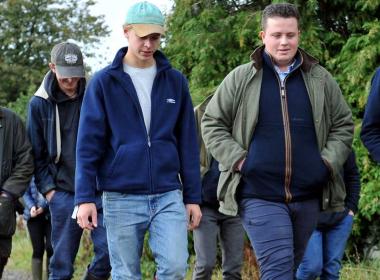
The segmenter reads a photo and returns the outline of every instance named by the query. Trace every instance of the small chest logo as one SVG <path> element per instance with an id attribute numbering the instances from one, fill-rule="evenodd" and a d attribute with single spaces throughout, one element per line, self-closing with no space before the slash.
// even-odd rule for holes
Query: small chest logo
<path id="1" fill-rule="evenodd" d="M 169 98 L 167 100 L 166 98 L 166 103 L 175 104 L 176 103 L 175 99 Z"/>
<path id="2" fill-rule="evenodd" d="M 65 58 L 66 63 L 70 64 L 74 64 L 76 63 L 78 59 L 77 55 L 73 54 L 67 54 L 66 53 Z"/>

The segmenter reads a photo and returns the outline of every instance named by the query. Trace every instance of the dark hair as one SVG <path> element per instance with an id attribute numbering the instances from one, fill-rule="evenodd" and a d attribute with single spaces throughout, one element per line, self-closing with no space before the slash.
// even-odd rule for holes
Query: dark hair
<path id="1" fill-rule="evenodd" d="M 277 3 L 275 4 L 271 4 L 265 7 L 265 9 L 263 10 L 261 22 L 262 28 L 264 31 L 267 21 L 267 19 L 273 17 L 294 18 L 296 18 L 298 26 L 299 24 L 300 15 L 296 6 L 292 4 L 288 3 Z"/>

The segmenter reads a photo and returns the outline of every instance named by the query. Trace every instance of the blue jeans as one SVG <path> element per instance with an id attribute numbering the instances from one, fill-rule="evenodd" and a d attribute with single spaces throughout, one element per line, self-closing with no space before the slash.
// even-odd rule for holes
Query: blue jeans
<path id="1" fill-rule="evenodd" d="M 341 267 L 341 261 L 343 257 L 347 241 L 351 233 L 353 221 L 353 216 L 347 215 L 343 220 L 334 226 L 323 231 L 317 230 L 314 231 L 309 241 L 302 261 L 297 271 L 296 278 L 300 280 L 308 280 L 315 279 L 319 276 L 321 280 L 338 280 Z"/>
<path id="2" fill-rule="evenodd" d="M 253 198 L 242 199 L 239 205 L 240 216 L 253 248 L 260 267 L 261 280 L 272 280 L 276 279 L 283 280 L 293 280 L 294 278 L 296 269 L 300 263 L 309 238 L 315 228 L 317 222 L 319 210 L 319 203 L 318 199 L 299 202 L 294 202 L 289 204 L 274 202 Z"/>
<path id="3" fill-rule="evenodd" d="M 227 216 L 221 213 L 216 209 L 205 206 L 201 206 L 202 218 L 199 227 L 193 231 L 194 242 L 194 246 L 196 254 L 196 261 L 192 280 L 211 280 L 213 270 L 215 265 L 217 253 L 217 241 L 219 238 L 222 255 L 222 271 L 224 280 L 241 280 L 241 270 L 243 262 L 244 238 L 244 229 L 239 216 Z"/>
<path id="4" fill-rule="evenodd" d="M 56 191 L 49 204 L 51 214 L 52 230 L 52 234 L 51 238 L 53 249 L 53 255 L 50 260 L 49 271 L 50 271 L 49 280 L 58 280 L 71 279 L 74 271 L 73 264 L 78 251 L 83 230 L 77 224 L 75 220 L 71 218 L 74 207 L 74 194 L 63 191 Z M 94 256 L 91 263 L 88 267 L 88 272 L 96 277 L 100 279 L 108 279 L 111 270 L 105 229 L 103 226 L 103 216 L 100 210 L 98 214 L 98 227 L 90 233 L 94 246 Z M 101 201 L 99 196 L 97 205 L 99 205 Z"/>
<path id="5" fill-rule="evenodd" d="M 184 279 L 186 274 L 188 254 L 187 245 L 187 216 L 185 207 L 183 201 L 182 193 L 179 189 L 165 193 L 148 195 L 142 195 L 126 194 L 114 192 L 107 192 L 103 193 L 104 220 L 107 232 L 109 250 L 112 269 L 112 280 L 137 280 L 141 279 L 140 260 L 142 253 L 145 233 L 149 231 L 149 244 L 157 265 L 157 278 L 161 280 L 169 280 Z"/>

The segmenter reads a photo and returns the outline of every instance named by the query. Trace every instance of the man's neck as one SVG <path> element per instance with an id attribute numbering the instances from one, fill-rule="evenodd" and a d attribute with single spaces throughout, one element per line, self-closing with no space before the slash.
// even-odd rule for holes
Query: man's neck
<path id="1" fill-rule="evenodd" d="M 148 68 L 154 65 L 155 64 L 155 60 L 154 58 L 144 61 L 146 60 L 140 60 L 131 55 L 127 52 L 128 53 L 124 56 L 123 61 L 124 64 L 127 64 L 132 67 L 139 68 Z"/>
<path id="2" fill-rule="evenodd" d="M 71 99 L 74 99 L 77 95 L 77 87 L 76 89 L 71 91 L 72 90 L 65 90 L 61 88 L 60 88 L 61 90 L 65 95 Z"/>
<path id="3" fill-rule="evenodd" d="M 275 67 L 276 67 L 282 72 L 287 72 L 291 70 L 295 63 L 295 59 L 294 58 L 291 62 L 285 65 L 279 65 L 275 63 L 274 62 Z"/>

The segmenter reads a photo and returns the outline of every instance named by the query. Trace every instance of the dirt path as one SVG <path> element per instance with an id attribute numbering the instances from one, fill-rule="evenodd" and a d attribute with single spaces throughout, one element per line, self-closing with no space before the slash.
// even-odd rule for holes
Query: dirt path
<path id="1" fill-rule="evenodd" d="M 6 269 L 5 270 L 3 274 L 2 280 L 32 280 L 32 279 L 31 275 L 28 275 L 28 273 L 21 271 L 10 271 Z"/>

